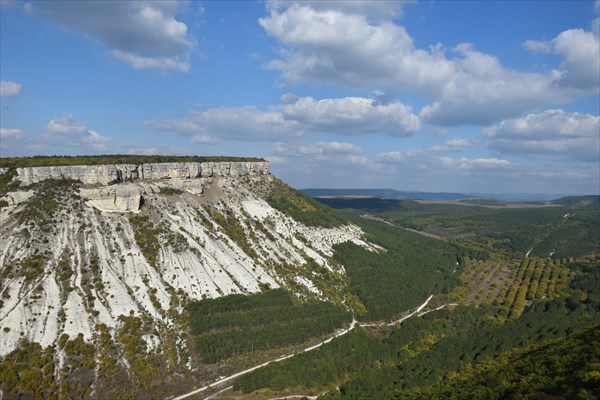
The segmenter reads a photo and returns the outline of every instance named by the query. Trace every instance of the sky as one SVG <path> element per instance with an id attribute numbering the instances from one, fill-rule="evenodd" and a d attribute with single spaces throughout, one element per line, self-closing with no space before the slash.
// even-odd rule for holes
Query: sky
<path id="1" fill-rule="evenodd" d="M 218 155 L 262 157 L 270 161 L 272 173 L 295 188 L 389 188 L 408 191 L 483 193 L 600 194 L 600 1 L 299 1 L 36 1 L 0 0 L 0 156 L 119 154 Z"/>

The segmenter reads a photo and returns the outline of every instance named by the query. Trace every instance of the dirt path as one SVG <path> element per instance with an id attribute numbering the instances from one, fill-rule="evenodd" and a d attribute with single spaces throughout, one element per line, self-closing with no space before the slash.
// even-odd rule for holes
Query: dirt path
<path id="1" fill-rule="evenodd" d="M 384 223 L 388 225 L 414 233 L 420 234 L 420 235 L 440 240 L 443 240 L 444 238 L 440 236 L 429 233 L 408 228 L 397 225 L 378 217 L 368 214 L 364 214 L 360 216 L 360 217 L 364 219 L 376 221 Z"/>

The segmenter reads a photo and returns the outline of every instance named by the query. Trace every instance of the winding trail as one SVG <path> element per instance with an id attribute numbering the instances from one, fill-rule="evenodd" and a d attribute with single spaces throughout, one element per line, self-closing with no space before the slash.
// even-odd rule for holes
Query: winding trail
<path id="1" fill-rule="evenodd" d="M 431 294 L 416 310 L 404 317 L 390 323 L 371 323 L 363 324 L 353 319 L 349 327 L 337 333 L 333 336 L 319 343 L 296 352 L 274 359 L 223 378 L 217 380 L 209 384 L 184 394 L 174 397 L 168 397 L 167 400 L 182 400 L 205 391 L 210 388 L 214 388 L 241 376 L 266 366 L 272 363 L 280 362 L 292 357 L 297 354 L 305 353 L 316 349 L 330 342 L 334 339 L 342 336 L 350 332 L 357 326 L 391 326 L 399 324 L 422 311 L 433 297 Z M 205 399 L 206 400 L 215 396 L 220 393 L 231 389 L 232 385 L 216 393 L 213 394 Z M 284 399 L 287 397 L 282 397 L 279 399 Z"/>
<path id="2" fill-rule="evenodd" d="M 413 229 L 400 226 L 390 222 L 378 217 L 374 216 L 370 214 L 364 214 L 359 217 L 369 220 L 381 222 L 394 227 L 401 229 L 427 237 L 440 240 L 444 240 L 444 238 L 440 236 L 426 232 Z"/>

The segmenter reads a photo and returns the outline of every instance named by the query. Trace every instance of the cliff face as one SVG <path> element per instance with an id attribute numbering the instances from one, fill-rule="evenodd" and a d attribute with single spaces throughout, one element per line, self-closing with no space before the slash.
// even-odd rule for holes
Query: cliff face
<path id="1" fill-rule="evenodd" d="M 0 357 L 17 348 L 22 339 L 40 343 L 42 347 L 51 346 L 65 333 L 72 339 L 81 334 L 86 342 L 99 346 L 98 329 L 107 329 L 114 339 L 128 317 L 152 322 L 157 328 L 142 335 L 146 351 L 160 351 L 166 346 L 174 346 L 178 355 L 187 353 L 185 327 L 178 322 L 184 305 L 189 300 L 238 293 L 255 293 L 267 287 L 286 287 L 298 296 L 341 302 L 345 289 L 333 285 L 343 285 L 344 267 L 331 260 L 334 244 L 349 241 L 376 250 L 362 239 L 363 233 L 357 226 L 347 225 L 329 229 L 304 225 L 270 206 L 267 199 L 276 178 L 269 174 L 267 162 L 209 162 L 154 164 L 20 168 L 16 177 L 27 187 L 8 193 L 0 210 Z M 72 180 L 47 180 L 50 178 L 67 178 Z"/>
<path id="2" fill-rule="evenodd" d="M 216 176 L 220 177 L 231 176 L 264 175 L 269 174 L 269 162 L 183 162 L 179 163 L 156 163 L 68 166 L 31 167 L 17 168 L 17 179 L 21 181 L 24 186 L 50 179 L 70 179 L 80 181 L 85 184 L 96 184 L 105 185 L 127 181 L 144 180 L 177 179 L 190 179 Z"/>

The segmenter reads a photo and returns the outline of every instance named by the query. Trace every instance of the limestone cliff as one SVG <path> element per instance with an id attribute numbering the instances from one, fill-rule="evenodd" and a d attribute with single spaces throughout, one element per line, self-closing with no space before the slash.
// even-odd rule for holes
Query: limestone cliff
<path id="1" fill-rule="evenodd" d="M 144 180 L 175 179 L 191 179 L 203 177 L 246 176 L 263 175 L 269 173 L 269 162 L 181 162 L 175 163 L 118 164 L 100 165 L 62 166 L 32 167 L 18 168 L 16 179 L 20 180 L 24 186 L 50 179 L 67 179 L 78 180 L 85 184 L 96 184 L 105 185 L 127 181 Z"/>
<path id="2" fill-rule="evenodd" d="M 375 251 L 375 247 L 362 240 L 363 232 L 355 225 L 344 225 L 333 228 L 306 226 L 270 206 L 266 199 L 276 178 L 270 175 L 267 162 L 209 162 L 152 164 L 19 168 L 15 179 L 22 181 L 20 190 L 6 193 L 0 213 L 0 357 L 17 348 L 22 339 L 40 343 L 42 347 L 53 345 L 64 333 L 75 339 L 80 333 L 86 342 L 95 343 L 99 329 L 107 329 L 113 337 L 122 329 L 124 317 L 141 318 L 152 322 L 156 328 L 142 335 L 148 351 L 170 345 L 185 353 L 185 327 L 180 327 L 174 340 L 172 334 L 185 301 L 237 293 L 255 293 L 266 287 L 286 287 L 298 296 L 343 301 L 344 267 L 331 260 L 334 244 L 351 241 Z"/>

